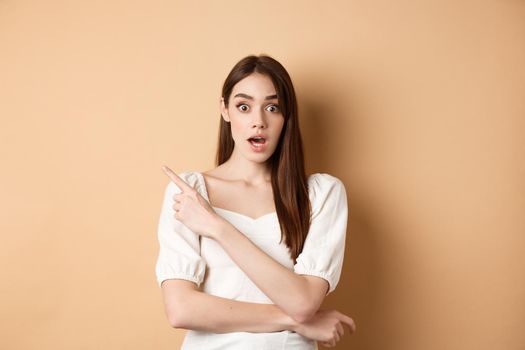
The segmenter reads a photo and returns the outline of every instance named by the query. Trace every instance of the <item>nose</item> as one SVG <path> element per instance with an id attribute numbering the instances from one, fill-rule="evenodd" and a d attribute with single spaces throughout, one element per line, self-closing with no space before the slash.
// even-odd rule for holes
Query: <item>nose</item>
<path id="1" fill-rule="evenodd" d="M 258 111 L 253 114 L 255 114 L 253 122 L 253 127 L 257 127 L 264 128 L 266 127 L 265 115 L 263 111 L 258 110 Z"/>

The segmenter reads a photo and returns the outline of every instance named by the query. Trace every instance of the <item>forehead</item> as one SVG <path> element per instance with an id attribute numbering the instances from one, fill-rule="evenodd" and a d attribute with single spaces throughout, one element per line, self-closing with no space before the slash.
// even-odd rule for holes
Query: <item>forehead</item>
<path id="1" fill-rule="evenodd" d="M 232 91 L 232 97 L 239 93 L 243 93 L 248 95 L 253 96 L 257 99 L 263 99 L 267 96 L 276 94 L 276 90 L 271 79 L 266 75 L 258 73 L 252 73 L 252 74 L 239 81 L 234 87 Z"/>

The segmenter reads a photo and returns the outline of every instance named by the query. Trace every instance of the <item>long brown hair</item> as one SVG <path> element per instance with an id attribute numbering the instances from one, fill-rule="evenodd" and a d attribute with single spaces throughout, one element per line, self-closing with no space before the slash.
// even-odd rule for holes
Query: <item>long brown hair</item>
<path id="1" fill-rule="evenodd" d="M 234 86 L 241 80 L 255 72 L 266 75 L 271 79 L 276 90 L 280 108 L 284 117 L 284 123 L 276 149 L 268 161 L 271 168 L 271 179 L 274 201 L 281 230 L 281 243 L 284 238 L 294 264 L 303 247 L 310 226 L 311 206 L 309 198 L 307 177 L 305 171 L 302 139 L 300 132 L 298 116 L 298 107 L 294 88 L 290 76 L 283 66 L 275 59 L 264 54 L 259 56 L 251 55 L 243 58 L 233 67 L 223 84 L 222 95 L 226 108 L 228 108 L 229 100 Z M 220 122 L 218 146 L 216 158 L 216 166 L 220 165 L 229 159 L 234 149 L 234 142 L 231 132 L 231 125 L 221 117 Z"/>

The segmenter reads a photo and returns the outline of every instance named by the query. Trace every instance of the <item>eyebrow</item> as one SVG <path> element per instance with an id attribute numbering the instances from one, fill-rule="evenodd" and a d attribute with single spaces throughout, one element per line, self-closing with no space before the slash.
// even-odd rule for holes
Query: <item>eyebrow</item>
<path id="1" fill-rule="evenodd" d="M 242 97 L 250 100 L 254 100 L 254 98 L 253 97 L 243 93 L 239 93 L 235 95 L 234 98 L 237 97 Z M 266 96 L 265 100 L 277 99 L 279 97 L 276 95 L 277 94 L 273 95 Z"/>

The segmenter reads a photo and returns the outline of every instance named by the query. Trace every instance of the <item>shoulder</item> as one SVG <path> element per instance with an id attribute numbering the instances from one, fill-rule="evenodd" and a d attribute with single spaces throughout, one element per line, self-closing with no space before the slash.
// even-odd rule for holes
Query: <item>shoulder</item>
<path id="1" fill-rule="evenodd" d="M 309 195 L 311 203 L 315 206 L 317 203 L 324 202 L 332 195 L 335 196 L 346 195 L 346 190 L 343 182 L 338 178 L 330 174 L 326 173 L 314 173 L 309 176 L 308 181 Z"/>
<path id="2" fill-rule="evenodd" d="M 328 190 L 331 188 L 335 188 L 340 187 L 344 188 L 344 183 L 338 178 L 330 174 L 326 173 L 312 173 L 308 178 L 308 182 L 309 190 L 315 194 L 315 192 L 324 191 Z"/>

